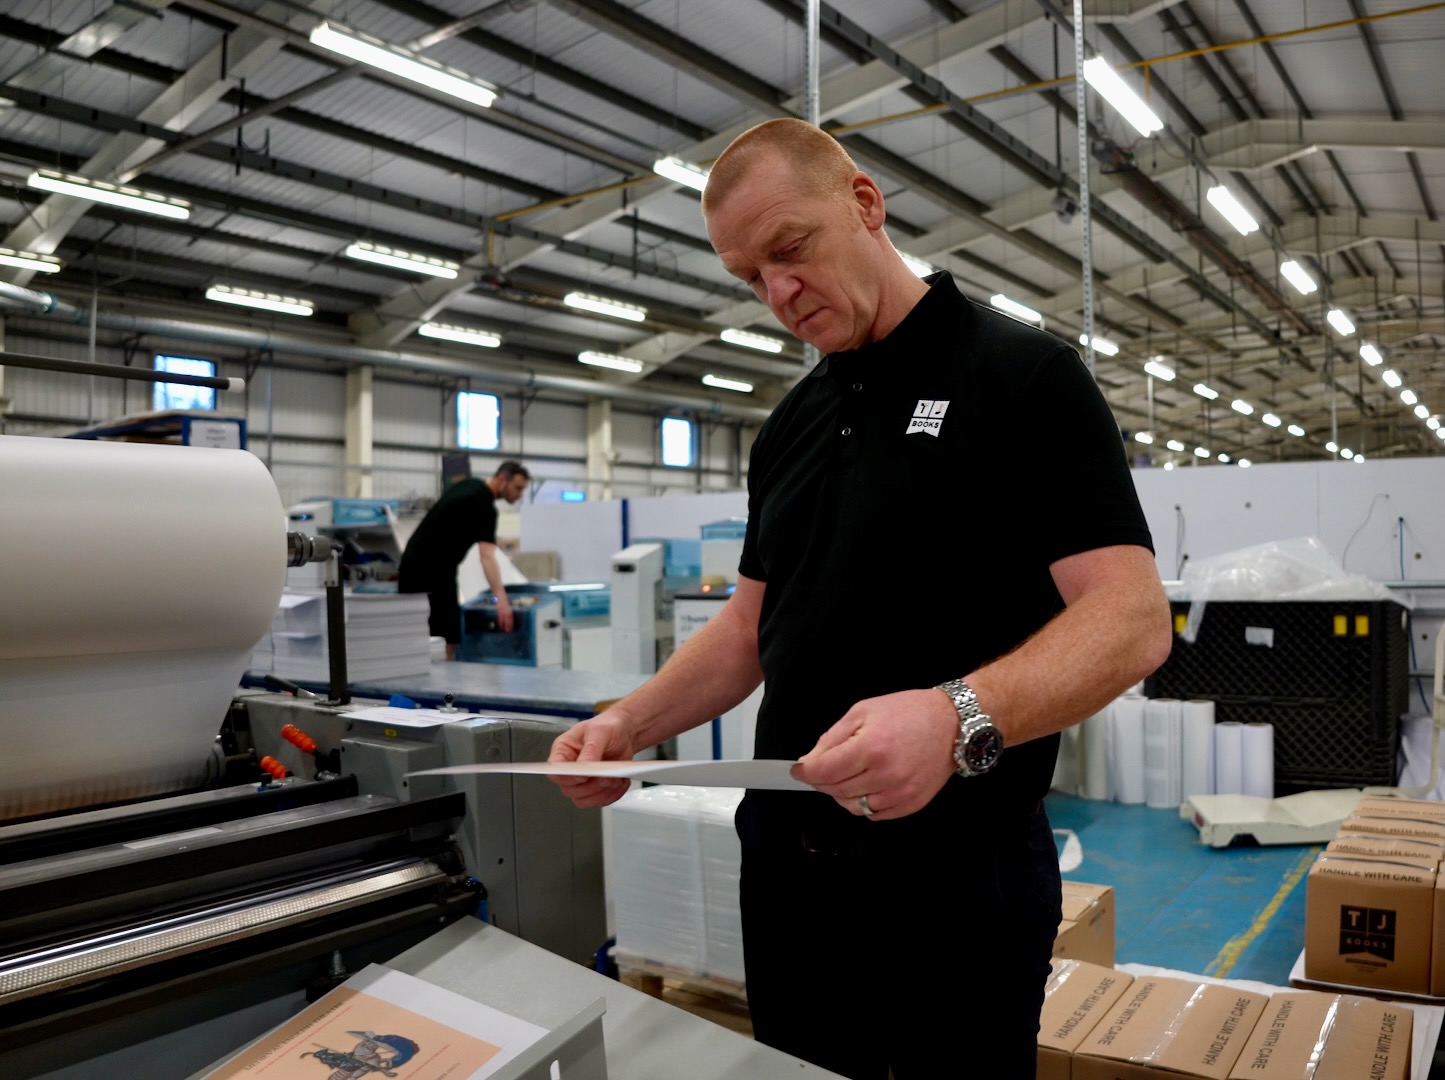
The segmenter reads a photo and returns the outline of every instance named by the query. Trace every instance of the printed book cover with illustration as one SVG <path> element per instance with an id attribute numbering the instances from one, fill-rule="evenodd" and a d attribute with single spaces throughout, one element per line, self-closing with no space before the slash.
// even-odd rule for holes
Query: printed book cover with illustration
<path id="1" fill-rule="evenodd" d="M 545 1029 L 404 973 L 373 964 L 244 1050 L 208 1076 L 208 1080 L 263 1077 L 267 1080 L 360 1080 L 385 1077 L 400 1080 L 483 1080 L 546 1034 Z"/>

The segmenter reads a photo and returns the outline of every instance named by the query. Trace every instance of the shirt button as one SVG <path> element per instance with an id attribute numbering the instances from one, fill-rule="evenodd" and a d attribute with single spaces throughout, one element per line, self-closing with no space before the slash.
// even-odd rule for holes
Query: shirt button
<path id="1" fill-rule="evenodd" d="M 841 430 L 841 435 L 846 436 L 851 435 L 851 427 L 846 427 Z"/>
<path id="2" fill-rule="evenodd" d="M 862 382 L 855 382 L 851 388 L 855 391 L 861 391 L 862 387 Z"/>

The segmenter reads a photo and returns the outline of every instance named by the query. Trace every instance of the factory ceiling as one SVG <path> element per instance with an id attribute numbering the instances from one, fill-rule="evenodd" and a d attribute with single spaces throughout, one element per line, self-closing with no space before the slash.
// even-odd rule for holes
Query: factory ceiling
<path id="1" fill-rule="evenodd" d="M 803 351 L 719 265 L 704 236 L 696 191 L 653 171 L 662 157 L 705 168 L 735 134 L 761 119 L 804 112 L 804 0 L 123 0 L 12 0 L 0 7 L 0 246 L 60 258 L 58 273 L 0 266 L 0 278 L 82 305 L 346 340 L 346 356 L 427 354 L 515 385 L 519 373 L 607 382 L 607 392 L 758 416 L 806 370 Z M 1335 444 L 1374 457 L 1445 453 L 1435 429 L 1445 412 L 1444 235 L 1438 209 L 1445 200 L 1445 4 L 1358 0 L 1085 0 L 1083 56 L 1101 58 L 1142 96 L 1164 126 L 1146 137 L 1092 88 L 1087 102 L 1095 372 L 1135 453 L 1160 462 L 1323 459 Z M 1076 344 L 1085 326 L 1072 7 L 1066 0 L 838 0 L 821 4 L 819 116 L 884 189 L 895 246 L 954 277 L 980 303 L 1001 295 L 1037 313 L 1046 329 Z M 35 187 L 73 175 L 140 190 L 187 216 L 162 216 Z M 206 299 L 216 285 L 309 303 L 312 317 L 252 312 Z M 366 46 L 453 79 L 463 98 L 350 57 Z M 1227 188 L 1259 226 L 1243 235 L 1216 208 L 1210 189 Z M 430 336 L 428 324 L 499 335 L 495 349 Z M 583 350 L 630 359 L 638 373 L 579 365 Z M 624 318 L 568 305 L 575 292 L 621 303 Z M 772 353 L 719 339 L 728 328 L 776 340 Z M 1302 294 L 1280 268 L 1293 261 L 1317 287 Z M 703 385 L 703 375 L 752 384 L 751 394 Z M 1068 432 L 1041 430 L 1020 434 L 1068 449 Z"/>

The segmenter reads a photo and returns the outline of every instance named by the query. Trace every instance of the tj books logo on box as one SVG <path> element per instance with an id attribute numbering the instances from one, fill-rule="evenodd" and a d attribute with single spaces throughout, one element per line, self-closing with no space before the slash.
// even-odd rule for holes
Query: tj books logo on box
<path id="1" fill-rule="evenodd" d="M 1391 962 L 1395 959 L 1396 913 L 1392 910 L 1347 906 L 1341 906 L 1339 955 L 1364 953 Z"/>

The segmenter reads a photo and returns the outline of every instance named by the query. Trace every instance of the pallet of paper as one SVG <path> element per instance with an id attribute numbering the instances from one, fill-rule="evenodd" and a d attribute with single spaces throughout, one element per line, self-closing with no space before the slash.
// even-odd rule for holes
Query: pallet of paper
<path id="1" fill-rule="evenodd" d="M 738 890 L 741 856 L 733 821 L 743 790 L 732 788 L 653 786 L 632 791 L 611 807 L 611 845 L 608 874 L 615 910 L 618 962 L 642 963 L 672 969 L 682 974 L 744 981 Z"/>
<path id="2" fill-rule="evenodd" d="M 430 663 L 427 596 L 419 594 L 349 592 L 345 599 L 346 670 L 349 682 L 425 674 Z M 294 680 L 326 681 L 330 676 L 325 595 L 323 591 L 286 589 L 270 628 L 253 649 L 251 669 Z"/>

